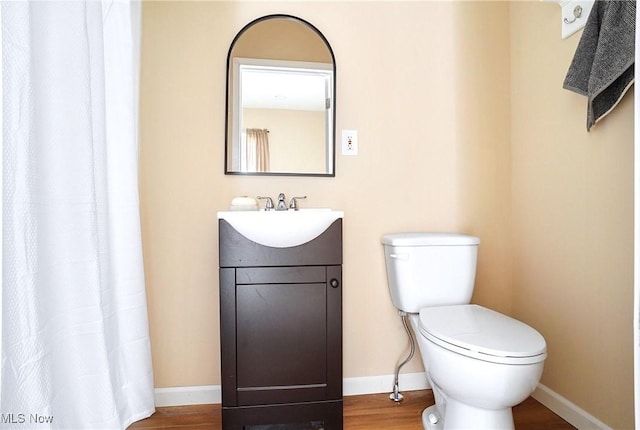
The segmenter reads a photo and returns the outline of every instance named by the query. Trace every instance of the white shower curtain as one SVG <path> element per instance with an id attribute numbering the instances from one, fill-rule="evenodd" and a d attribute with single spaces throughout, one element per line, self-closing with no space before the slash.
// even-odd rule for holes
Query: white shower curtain
<path id="1" fill-rule="evenodd" d="M 3 95 L 3 242 L 2 347 L 0 429 L 118 429 L 149 415 L 154 411 L 153 383 L 142 260 L 137 179 L 137 68 L 139 4 L 122 1 L 2 1 Z"/>
<path id="2" fill-rule="evenodd" d="M 634 390 L 635 428 L 640 430 L 640 92 L 637 87 L 640 82 L 640 70 L 638 66 L 640 63 L 640 33 L 637 29 L 640 16 L 640 9 L 636 9 L 636 26 L 635 57 L 634 124 L 634 217 L 634 325 Z"/>

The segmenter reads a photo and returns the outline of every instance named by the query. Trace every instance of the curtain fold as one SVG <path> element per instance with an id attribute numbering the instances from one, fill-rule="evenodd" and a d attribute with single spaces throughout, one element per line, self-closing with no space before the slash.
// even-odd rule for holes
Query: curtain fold
<path id="1" fill-rule="evenodd" d="M 252 172 L 269 172 L 270 168 L 269 141 L 269 131 L 265 129 L 258 129 L 250 128 L 246 130 L 246 153 L 247 171 Z"/>
<path id="2" fill-rule="evenodd" d="M 640 91 L 636 88 L 634 94 L 634 195 L 635 199 L 634 206 L 634 305 L 634 391 L 635 428 L 640 430 Z M 640 63 L 640 31 L 636 31 L 635 38 L 635 82 L 640 83 L 640 67 L 636 66 Z M 640 19 L 640 9 L 636 9 L 636 30 Z"/>
<path id="3" fill-rule="evenodd" d="M 137 91 L 137 63 L 136 14 L 131 9 L 140 5 L 126 1 L 64 1 L 2 2 L 3 94 L 3 246 L 1 428 L 76 429 L 124 429 L 132 422 L 150 415 L 154 411 L 153 380 L 142 257 L 138 196 Z"/>

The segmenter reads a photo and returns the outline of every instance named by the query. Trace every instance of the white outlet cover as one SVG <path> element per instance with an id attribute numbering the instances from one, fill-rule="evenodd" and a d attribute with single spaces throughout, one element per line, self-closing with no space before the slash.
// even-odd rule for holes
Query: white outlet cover
<path id="1" fill-rule="evenodd" d="M 342 146 L 342 155 L 358 155 L 358 134 L 357 130 L 342 130 L 342 140 L 341 138 Z"/>

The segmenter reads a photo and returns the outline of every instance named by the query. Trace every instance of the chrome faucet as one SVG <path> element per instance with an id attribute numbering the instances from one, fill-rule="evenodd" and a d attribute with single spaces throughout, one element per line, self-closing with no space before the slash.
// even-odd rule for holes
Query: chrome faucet
<path id="1" fill-rule="evenodd" d="M 284 193 L 280 193 L 278 196 L 278 200 L 275 211 L 284 211 L 288 210 L 288 208 L 285 201 L 285 195 Z"/>
<path id="2" fill-rule="evenodd" d="M 265 211 L 270 211 L 274 210 L 279 211 L 284 211 L 291 210 L 298 211 L 298 205 L 297 200 L 304 199 L 308 196 L 300 196 L 292 197 L 290 201 L 289 206 L 287 206 L 284 193 L 279 193 L 277 203 L 274 205 L 273 199 L 270 197 L 265 197 L 257 196 L 257 199 L 262 200 L 266 200 Z"/>

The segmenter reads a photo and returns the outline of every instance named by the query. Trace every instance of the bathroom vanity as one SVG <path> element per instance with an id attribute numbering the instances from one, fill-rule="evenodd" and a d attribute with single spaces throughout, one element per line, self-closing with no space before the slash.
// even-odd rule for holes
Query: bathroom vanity
<path id="1" fill-rule="evenodd" d="M 306 225 L 314 222 L 314 213 L 291 212 L 282 214 L 258 212 L 242 214 L 230 212 L 219 214 L 220 315 L 221 331 L 222 413 L 224 430 L 263 430 L 275 428 L 297 430 L 342 430 L 342 214 L 333 219 L 327 217 L 328 211 L 317 216 L 324 217 L 323 223 L 315 228 L 323 231 L 318 235 L 311 233 L 312 238 L 294 238 L 292 243 L 285 242 L 295 235 L 296 222 Z M 251 228 L 272 238 L 252 237 Z M 269 241 L 285 240 L 274 244 Z"/>

